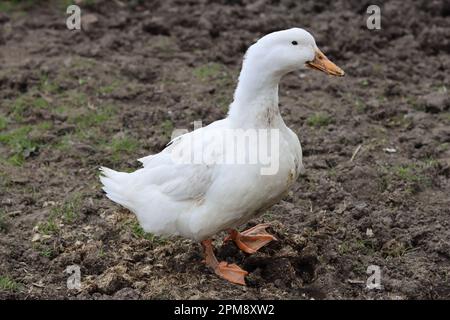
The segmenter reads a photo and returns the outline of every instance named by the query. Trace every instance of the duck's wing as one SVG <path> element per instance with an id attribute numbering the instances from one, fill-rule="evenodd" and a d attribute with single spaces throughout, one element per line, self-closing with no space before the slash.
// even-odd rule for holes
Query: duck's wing
<path id="1" fill-rule="evenodd" d="M 225 127 L 224 120 L 214 122 L 210 125 L 185 134 L 173 139 L 163 151 L 157 154 L 138 159 L 142 163 L 144 168 L 135 172 L 138 174 L 142 174 L 147 177 L 143 180 L 161 186 L 161 190 L 167 195 L 177 200 L 187 200 L 191 199 L 196 200 L 206 193 L 212 181 L 218 159 L 223 156 L 223 149 L 221 143 L 217 138 L 217 133 L 222 131 Z"/>

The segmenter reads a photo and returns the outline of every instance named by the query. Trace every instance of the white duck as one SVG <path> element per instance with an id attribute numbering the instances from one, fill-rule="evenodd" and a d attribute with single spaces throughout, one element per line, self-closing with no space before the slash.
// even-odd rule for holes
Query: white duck
<path id="1" fill-rule="evenodd" d="M 250 254 L 276 238 L 265 231 L 267 225 L 261 224 L 241 233 L 235 229 L 280 200 L 297 178 L 303 168 L 301 146 L 296 134 L 285 125 L 278 108 L 278 85 L 282 76 L 292 71 L 306 67 L 317 69 L 331 75 L 343 76 L 344 72 L 329 60 L 318 48 L 311 34 L 299 27 L 267 34 L 250 47 L 245 56 L 236 91 L 227 117 L 174 139 L 162 152 L 140 159 L 144 167 L 132 173 L 117 172 L 102 166 L 101 182 L 108 198 L 134 212 L 144 230 L 159 235 L 177 235 L 203 242 L 205 261 L 218 275 L 234 283 L 245 285 L 244 276 L 248 273 L 236 265 L 217 261 L 214 254 L 211 237 L 222 230 L 229 230 L 230 236 L 226 239 L 232 239 L 241 250 Z M 225 163 L 217 161 L 219 156 L 227 156 L 235 147 L 236 142 L 226 142 L 224 149 L 217 134 L 224 134 L 232 130 L 245 139 L 248 131 L 277 130 L 278 136 L 274 138 L 278 149 L 270 149 L 271 164 L 277 163 L 273 172 L 262 174 L 265 165 L 260 160 L 256 163 Z M 192 162 L 180 161 L 175 154 L 179 155 L 188 150 L 202 154 L 208 150 L 223 150 L 210 153 L 209 162 Z M 247 161 L 254 145 L 247 144 L 243 151 Z"/>

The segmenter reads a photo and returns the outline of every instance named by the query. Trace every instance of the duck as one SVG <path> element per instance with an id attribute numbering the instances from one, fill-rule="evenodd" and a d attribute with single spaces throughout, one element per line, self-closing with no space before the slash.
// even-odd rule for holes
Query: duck
<path id="1" fill-rule="evenodd" d="M 204 252 L 204 263 L 220 277 L 234 284 L 245 285 L 245 277 L 248 273 L 236 264 L 218 260 L 214 253 L 213 236 L 222 231 L 229 232 L 224 241 L 233 241 L 239 249 L 248 254 L 254 254 L 264 246 L 278 239 L 267 231 L 268 224 L 262 223 L 239 233 L 238 228 L 261 214 L 284 197 L 304 169 L 302 161 L 302 148 L 298 137 L 284 122 L 280 113 L 278 101 L 279 84 L 282 77 L 290 72 L 307 68 L 320 71 L 332 76 L 344 76 L 344 71 L 326 57 L 318 47 L 313 36 L 304 29 L 297 27 L 270 33 L 262 37 L 249 47 L 245 54 L 233 101 L 225 118 L 174 138 L 161 152 L 138 159 L 143 167 L 131 173 L 117 171 L 104 167 L 100 168 L 100 178 L 105 194 L 109 199 L 133 212 L 144 231 L 161 236 L 178 236 L 200 242 Z"/>

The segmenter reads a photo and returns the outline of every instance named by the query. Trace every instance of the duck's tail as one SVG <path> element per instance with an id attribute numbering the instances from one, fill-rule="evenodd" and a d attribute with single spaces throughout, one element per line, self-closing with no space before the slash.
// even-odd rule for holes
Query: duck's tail
<path id="1" fill-rule="evenodd" d="M 159 188 L 157 182 L 166 181 L 156 175 L 162 172 L 157 168 L 150 170 L 140 169 L 132 173 L 118 172 L 105 167 L 100 167 L 101 172 L 100 179 L 107 197 L 113 201 L 134 212 L 141 226 L 146 232 L 150 232 L 156 235 L 179 235 L 177 220 L 180 212 L 185 212 L 192 206 L 190 202 L 182 201 L 176 201 L 164 194 Z"/>
<path id="2" fill-rule="evenodd" d="M 101 174 L 100 177 L 101 182 L 103 185 L 102 189 L 105 191 L 107 197 L 113 201 L 133 211 L 134 209 L 132 203 L 127 195 L 127 187 L 129 180 L 129 174 L 124 172 L 120 172 L 104 167 L 100 167 Z"/>

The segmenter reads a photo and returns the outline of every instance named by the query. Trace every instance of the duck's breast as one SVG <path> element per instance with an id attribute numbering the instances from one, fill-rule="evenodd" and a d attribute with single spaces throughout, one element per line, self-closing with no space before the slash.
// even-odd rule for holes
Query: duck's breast
<path id="1" fill-rule="evenodd" d="M 287 192 L 297 178 L 302 167 L 301 147 L 297 137 L 288 132 L 280 135 L 279 151 L 276 160 L 279 164 L 272 166 L 278 169 L 267 173 L 267 165 L 257 164 L 227 164 L 217 165 L 213 181 L 201 204 L 190 214 L 189 227 L 199 238 L 206 238 L 222 230 L 235 227 L 250 220 L 257 214 L 279 201 Z"/>

